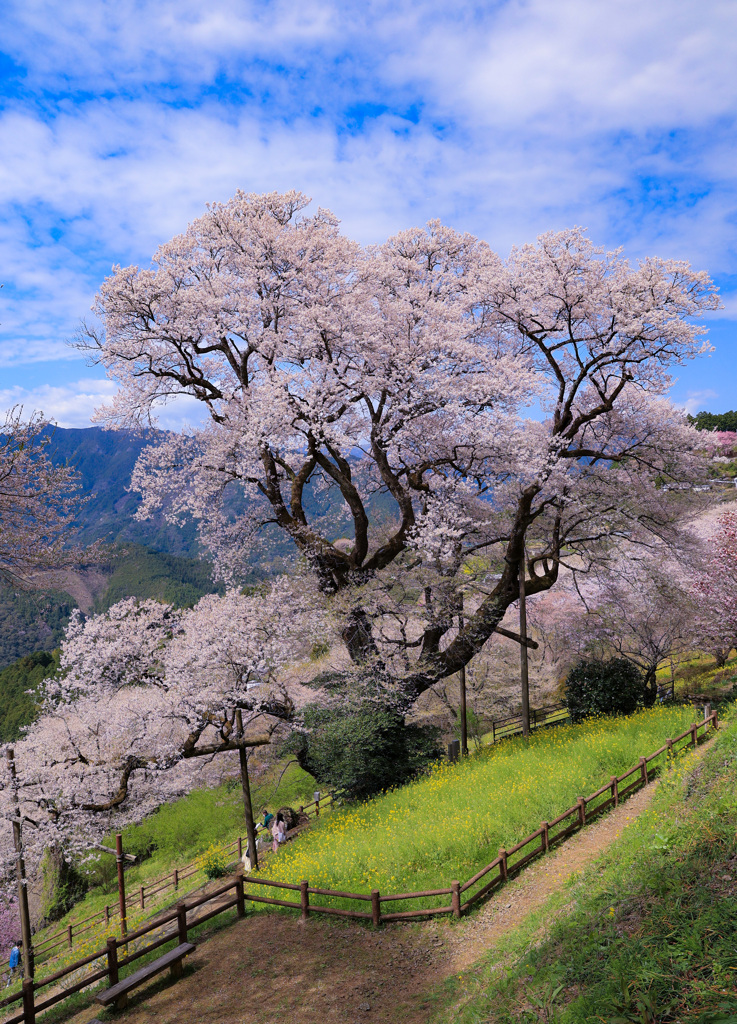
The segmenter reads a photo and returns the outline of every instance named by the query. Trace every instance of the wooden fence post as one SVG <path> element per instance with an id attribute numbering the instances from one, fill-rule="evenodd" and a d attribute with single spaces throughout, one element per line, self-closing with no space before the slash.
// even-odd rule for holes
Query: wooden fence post
<path id="1" fill-rule="evenodd" d="M 242 843 L 242 837 L 238 836 L 237 844 L 238 852 L 238 859 L 241 860 L 243 856 Z"/>
<path id="2" fill-rule="evenodd" d="M 380 899 L 380 892 L 377 890 L 372 890 L 371 894 L 372 916 L 372 922 L 374 927 L 379 927 L 381 922 Z"/>
<path id="3" fill-rule="evenodd" d="M 460 919 L 461 915 L 461 903 L 460 882 L 456 880 L 450 882 L 451 894 L 452 914 L 456 919 Z"/>
<path id="4" fill-rule="evenodd" d="M 541 834 L 542 845 L 542 851 L 545 853 L 549 852 L 550 847 L 549 842 L 549 824 L 546 820 L 541 822 L 542 836 Z"/>
<path id="5" fill-rule="evenodd" d="M 582 826 L 586 824 L 586 820 L 585 801 L 583 797 L 578 797 L 577 800 L 579 823 Z"/>
<path id="6" fill-rule="evenodd" d="M 24 1024 L 36 1024 L 36 1020 L 34 998 L 34 984 L 32 979 L 26 978 L 23 982 L 22 994 L 23 1002 Z"/>
<path id="7" fill-rule="evenodd" d="M 173 872 L 173 883 L 175 891 L 178 890 L 179 880 L 179 872 L 176 867 Z"/>
<path id="8" fill-rule="evenodd" d="M 144 885 L 140 885 L 140 905 L 141 909 L 145 909 L 145 904 Z"/>
<path id="9" fill-rule="evenodd" d="M 306 920 L 309 916 L 310 911 L 309 908 L 309 894 L 308 890 L 309 884 L 308 880 L 304 880 L 300 882 L 300 894 L 301 916 L 301 920 Z"/>
<path id="10" fill-rule="evenodd" d="M 237 916 L 240 918 L 244 918 L 246 913 L 245 908 L 245 897 L 244 890 L 243 875 L 239 873 L 236 878 L 235 884 L 237 905 Z"/>
<path id="11" fill-rule="evenodd" d="M 713 727 L 715 731 L 719 729 L 718 722 L 718 715 L 716 709 L 712 714 L 712 721 Z"/>
<path id="12" fill-rule="evenodd" d="M 665 741 L 667 748 L 667 756 L 673 757 L 673 740 L 669 738 Z"/>
<path id="13" fill-rule="evenodd" d="M 614 807 L 617 807 L 619 803 L 618 778 L 617 776 L 611 776 L 611 786 L 613 802 Z"/>
<path id="14" fill-rule="evenodd" d="M 691 742 L 693 747 L 697 747 L 697 723 L 693 723 L 690 728 L 691 736 Z"/>
<path id="15" fill-rule="evenodd" d="M 500 874 L 502 881 L 507 881 L 508 877 L 507 852 L 505 848 L 499 848 L 499 854 L 501 861 L 499 866 L 500 868 Z"/>
<path id="16" fill-rule="evenodd" d="M 67 939 L 69 948 L 72 948 L 73 944 L 73 923 L 69 923 L 67 930 Z"/>
<path id="17" fill-rule="evenodd" d="M 119 982 L 119 975 L 117 951 L 117 943 L 114 937 L 107 938 L 107 958 L 109 983 L 111 987 Z"/>
<path id="18" fill-rule="evenodd" d="M 185 901 L 177 904 L 177 920 L 178 926 L 179 944 L 187 943 L 187 909 Z"/>
<path id="19" fill-rule="evenodd" d="M 105 905 L 105 922 L 106 926 L 109 925 L 110 914 L 110 910 L 109 905 Z"/>
<path id="20" fill-rule="evenodd" d="M 639 759 L 642 781 L 646 784 L 648 783 L 648 779 L 647 762 L 645 757 L 640 757 Z"/>

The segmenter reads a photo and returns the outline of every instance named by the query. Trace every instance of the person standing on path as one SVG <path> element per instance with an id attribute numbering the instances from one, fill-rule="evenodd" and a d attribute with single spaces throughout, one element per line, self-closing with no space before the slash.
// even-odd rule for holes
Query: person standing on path
<path id="1" fill-rule="evenodd" d="M 278 849 L 278 844 L 285 842 L 287 829 L 285 820 L 281 810 L 273 821 L 271 829 L 273 839 L 272 846 L 272 850 L 275 854 Z"/>
<path id="2" fill-rule="evenodd" d="M 15 943 L 12 948 L 9 959 L 9 974 L 6 987 L 10 986 L 14 978 L 16 971 L 19 971 L 22 977 L 22 968 L 20 965 L 20 943 Z"/>

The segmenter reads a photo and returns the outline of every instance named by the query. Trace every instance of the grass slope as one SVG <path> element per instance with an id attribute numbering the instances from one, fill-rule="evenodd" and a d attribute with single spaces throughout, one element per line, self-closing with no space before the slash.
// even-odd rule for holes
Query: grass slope
<path id="1" fill-rule="evenodd" d="M 737 958 L 737 723 L 733 717 L 702 761 L 692 753 L 674 765 L 658 787 L 651 808 L 632 823 L 601 860 L 551 901 L 489 956 L 488 960 L 446 985 L 445 1008 L 437 1019 L 469 1024 L 530 1024 L 537 1021 L 578 1024 L 601 1020 L 615 1024 L 667 1024 L 689 1020 L 697 1024 L 733 1024 L 737 1019 L 737 993 L 734 982 Z M 556 913 L 572 904 L 573 912 Z"/>
<path id="2" fill-rule="evenodd" d="M 0 671 L 0 742 L 5 743 L 13 742 L 19 738 L 22 727 L 33 721 L 38 712 L 38 700 L 36 693 L 40 682 L 58 668 L 58 652 L 50 653 L 40 651 L 26 656 Z"/>
<path id="3" fill-rule="evenodd" d="M 682 732 L 693 719 L 693 708 L 675 707 L 650 709 L 625 718 L 593 720 L 576 726 L 564 726 L 534 733 L 528 744 L 520 739 L 497 744 L 458 764 L 440 763 L 426 776 L 402 788 L 331 815 L 287 847 L 267 868 L 267 875 L 293 884 L 307 878 L 311 885 L 361 893 L 376 889 L 388 894 L 448 886 L 453 879 L 464 881 L 496 856 L 499 847 L 512 845 L 575 802 L 577 796 L 595 790 L 613 774 L 621 774 L 641 756 L 659 747 L 666 737 Z M 415 909 L 421 904 L 397 902 L 391 909 Z M 433 898 L 428 905 L 440 905 L 447 897 Z M 334 900 L 334 906 L 351 906 L 346 901 Z"/>

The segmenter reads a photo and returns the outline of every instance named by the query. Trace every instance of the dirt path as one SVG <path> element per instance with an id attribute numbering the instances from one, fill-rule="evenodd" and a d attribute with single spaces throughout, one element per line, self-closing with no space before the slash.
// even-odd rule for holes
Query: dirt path
<path id="1" fill-rule="evenodd" d="M 448 973 L 469 967 L 505 933 L 518 925 L 570 877 L 586 868 L 600 854 L 604 852 L 627 824 L 651 804 L 657 783 L 640 790 L 620 806 L 586 827 L 559 847 L 556 852 L 532 864 L 479 910 L 462 929 L 456 928 L 448 930 L 446 941 L 451 968 Z"/>
<path id="2" fill-rule="evenodd" d="M 647 787 L 568 840 L 555 852 L 531 866 L 461 924 L 443 920 L 419 926 L 388 925 L 376 932 L 352 923 L 312 918 L 303 924 L 289 914 L 253 914 L 209 938 L 186 962 L 185 977 L 173 986 L 166 975 L 157 985 L 133 993 L 129 1010 L 114 1017 L 125 1024 L 271 1024 L 282 1016 L 297 1024 L 425 1024 L 433 1013 L 432 994 L 442 979 L 471 966 L 506 932 L 518 925 L 572 875 L 580 872 L 605 851 L 622 830 L 651 804 L 656 784 Z M 75 1024 L 83 1024 L 96 1016 L 92 1008 L 74 1018 Z"/>

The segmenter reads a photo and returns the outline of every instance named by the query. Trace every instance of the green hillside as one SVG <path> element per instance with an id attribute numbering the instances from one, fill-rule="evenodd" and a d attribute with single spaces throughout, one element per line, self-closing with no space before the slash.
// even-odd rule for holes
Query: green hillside
<path id="1" fill-rule="evenodd" d="M 140 545 L 131 544 L 117 549 L 107 568 L 110 573 L 108 586 L 95 602 L 94 612 L 105 611 L 113 604 L 127 597 L 152 598 L 181 607 L 194 605 L 204 594 L 217 592 L 219 588 L 212 583 L 210 563 L 198 560 L 154 551 Z"/>
<path id="2" fill-rule="evenodd" d="M 92 612 L 100 612 L 126 597 L 152 598 L 182 607 L 193 605 L 205 594 L 219 591 L 212 581 L 210 564 L 200 560 L 153 551 L 141 545 L 130 544 L 112 549 L 106 563 L 100 567 L 103 573 L 102 584 L 95 595 Z M 68 620 L 77 603 L 69 594 L 58 590 L 22 592 L 0 587 L 0 669 L 34 652 L 50 652 L 60 646 Z"/>
<path id="3" fill-rule="evenodd" d="M 38 651 L 52 651 L 59 646 L 70 615 L 77 602 L 68 594 L 57 590 L 26 592 L 20 592 L 6 586 L 0 586 L 0 668 L 4 668 L 26 655 Z"/>
<path id="4" fill-rule="evenodd" d="M 670 768 L 654 794 L 652 806 L 627 825 L 605 854 L 580 877 L 574 877 L 513 933 L 509 933 L 470 970 L 444 983 L 440 997 L 444 1005 L 432 1021 L 465 1024 L 519 1024 L 537 1021 L 577 1024 L 606 1021 L 612 1024 L 733 1024 L 737 1019 L 737 993 L 734 978 L 737 962 L 737 885 L 734 878 L 737 861 L 737 723 L 732 719 L 702 759 L 700 751 L 689 754 Z"/>
<path id="5" fill-rule="evenodd" d="M 39 651 L 22 658 L 0 671 L 0 742 L 4 743 L 13 742 L 19 738 L 22 726 L 30 724 L 37 715 L 37 703 L 36 692 L 43 679 L 54 672 L 58 666 L 58 652 L 51 653 Z"/>
<path id="6" fill-rule="evenodd" d="M 75 467 L 80 476 L 80 491 L 89 498 L 78 516 L 79 542 L 85 545 L 100 539 L 113 543 L 133 542 L 161 551 L 183 555 L 197 555 L 198 547 L 194 522 L 181 527 L 170 526 L 161 515 L 145 522 L 138 522 L 133 518 L 141 497 L 126 490 L 130 485 L 132 471 L 141 452 L 158 437 L 157 432 L 108 431 L 95 427 L 81 429 L 55 428 L 51 430 L 50 457 L 55 464 L 67 464 Z"/>

